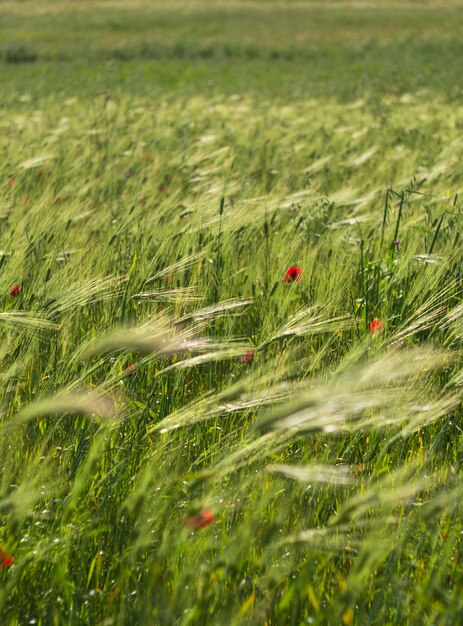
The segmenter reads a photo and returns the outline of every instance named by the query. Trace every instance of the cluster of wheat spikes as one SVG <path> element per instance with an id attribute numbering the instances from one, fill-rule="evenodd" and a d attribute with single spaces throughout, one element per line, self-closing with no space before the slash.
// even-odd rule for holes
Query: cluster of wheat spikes
<path id="1" fill-rule="evenodd" d="M 0 570 L 0 623 L 16 625 L 115 624 L 454 624 L 463 609 L 461 559 L 462 438 L 461 434 L 463 306 L 460 181 L 456 169 L 463 145 L 458 128 L 463 107 L 414 97 L 372 105 L 315 101 L 283 106 L 245 97 L 149 101 L 121 96 L 88 102 L 21 99 L 0 111 L 0 225 L 2 241 L 0 287 L 1 381 L 0 546 L 13 560 Z M 303 269 L 298 281 L 282 281 L 289 265 Z M 376 332 L 369 333 L 374 318 L 382 321 Z"/>

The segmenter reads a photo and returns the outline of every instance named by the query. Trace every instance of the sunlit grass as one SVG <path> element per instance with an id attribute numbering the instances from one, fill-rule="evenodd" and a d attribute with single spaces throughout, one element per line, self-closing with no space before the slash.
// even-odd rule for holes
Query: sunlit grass
<path id="1" fill-rule="evenodd" d="M 16 76 L 2 75 L 11 90 L 0 111 L 0 248 L 0 408 L 2 433 L 0 475 L 0 623 L 16 625 L 139 624 L 455 624 L 461 612 L 462 381 L 461 123 L 463 104 L 437 88 L 358 92 L 359 82 L 347 100 L 339 77 L 339 96 L 265 97 L 255 83 L 205 91 L 193 79 L 186 91 L 169 90 L 154 97 L 126 86 L 96 95 L 86 91 L 77 75 L 61 91 L 20 82 L 29 70 L 21 64 Z M 259 2 L 256 9 L 271 21 L 284 5 Z M 3 8 L 26 22 L 25 4 L 6 2 Z M 325 9 L 340 27 L 348 3 Z M 235 19 L 244 3 L 216 5 Z M 314 11 L 318 4 L 297 2 L 293 11 Z M 293 281 L 284 280 L 290 267 L 302 269 Z M 460 5 L 447 3 L 442 24 Z M 368 12 L 372 37 L 380 26 Z M 338 73 L 347 71 L 340 54 Z"/>

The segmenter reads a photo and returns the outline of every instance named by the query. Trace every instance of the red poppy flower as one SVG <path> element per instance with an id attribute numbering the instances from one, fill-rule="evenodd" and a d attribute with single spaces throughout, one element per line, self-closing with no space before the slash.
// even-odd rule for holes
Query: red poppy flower
<path id="1" fill-rule="evenodd" d="M 8 180 L 8 184 L 11 189 L 15 184 L 16 182 L 14 178 L 12 178 Z"/>
<path id="2" fill-rule="evenodd" d="M 249 349 L 241 358 L 241 362 L 250 364 L 253 362 L 255 354 L 255 350 L 253 349 Z"/>
<path id="3" fill-rule="evenodd" d="M 136 366 L 133 364 L 129 364 L 125 369 L 125 373 L 128 375 L 132 375 L 136 373 Z"/>
<path id="4" fill-rule="evenodd" d="M 292 266 L 288 268 L 282 280 L 285 282 L 290 283 L 296 281 L 300 279 L 302 275 L 302 270 L 301 268 Z"/>
<path id="5" fill-rule="evenodd" d="M 215 521 L 215 517 L 210 510 L 206 508 L 197 514 L 185 517 L 183 521 L 186 526 L 194 530 L 206 527 L 211 524 Z"/>
<path id="6" fill-rule="evenodd" d="M 13 560 L 12 556 L 7 554 L 1 547 L 0 550 L 0 568 L 4 569 L 8 567 L 12 564 Z"/>
<path id="7" fill-rule="evenodd" d="M 10 294 L 13 296 L 18 296 L 22 288 L 21 285 L 17 284 L 13 285 L 12 285 L 10 289 Z"/>
<path id="8" fill-rule="evenodd" d="M 369 328 L 371 334 L 375 334 L 381 332 L 383 329 L 383 325 L 382 321 L 378 318 L 376 318 L 370 323 Z"/>

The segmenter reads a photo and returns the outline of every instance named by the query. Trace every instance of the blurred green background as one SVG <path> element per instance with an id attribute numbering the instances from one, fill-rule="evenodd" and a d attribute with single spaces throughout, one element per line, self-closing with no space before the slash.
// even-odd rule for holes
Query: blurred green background
<path id="1" fill-rule="evenodd" d="M 64 1 L 8 0 L 0 4 L 0 77 L 4 98 L 13 92 L 49 93 L 50 88 L 60 94 L 83 90 L 90 95 L 106 90 L 128 90 L 142 94 L 175 89 L 206 92 L 252 91 L 267 96 L 283 97 L 334 96 L 345 99 L 384 94 L 396 94 L 424 88 L 440 91 L 450 98 L 461 98 L 463 85 L 459 61 L 462 57 L 463 5 L 459 2 L 334 1 L 330 2 L 253 0 L 212 1 L 198 0 L 175 0 L 168 2 L 153 0 L 80 2 Z"/>

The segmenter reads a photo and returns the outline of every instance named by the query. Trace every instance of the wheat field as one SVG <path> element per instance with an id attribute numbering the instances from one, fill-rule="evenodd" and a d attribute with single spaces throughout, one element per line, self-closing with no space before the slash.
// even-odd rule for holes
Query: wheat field
<path id="1" fill-rule="evenodd" d="M 273 0 L 91 2 L 7 0 L 0 5 L 0 268 L 0 429 L 0 623 L 13 626 L 142 625 L 453 625 L 462 621 L 462 545 L 463 253 L 460 227 L 462 218 L 463 90 L 460 73 L 463 2 L 422 2 Z"/>

